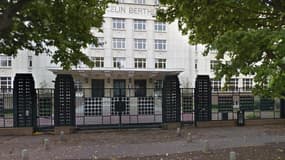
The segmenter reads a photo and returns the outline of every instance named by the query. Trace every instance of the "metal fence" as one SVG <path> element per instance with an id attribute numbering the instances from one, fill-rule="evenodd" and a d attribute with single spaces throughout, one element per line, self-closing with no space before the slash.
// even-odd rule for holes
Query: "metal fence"
<path id="1" fill-rule="evenodd" d="M 75 124 L 77 128 L 86 127 L 106 127 L 111 126 L 111 127 L 134 126 L 138 127 L 142 126 L 153 125 L 157 126 L 163 123 L 162 104 L 162 89 L 148 88 L 127 88 L 123 89 L 105 88 L 99 91 L 105 93 L 101 96 L 93 97 L 91 88 L 85 88 L 76 91 L 76 115 Z M 275 99 L 257 96 L 254 96 L 250 91 L 213 91 L 211 96 L 212 100 L 211 109 L 211 120 L 233 120 L 237 119 L 237 112 L 240 110 L 245 110 L 245 119 L 275 119 L 280 118 L 280 99 Z M 36 89 L 37 97 L 36 96 L 37 112 L 37 128 L 42 129 L 49 129 L 54 127 L 54 89 Z M 5 128 L 13 127 L 13 98 L 12 89 L 0 89 L 0 127 Z M 194 88 L 181 88 L 181 122 L 186 123 L 193 123 L 195 117 L 194 102 Z M 120 99 L 126 104 L 124 109 L 121 113 L 116 110 L 116 105 Z"/>

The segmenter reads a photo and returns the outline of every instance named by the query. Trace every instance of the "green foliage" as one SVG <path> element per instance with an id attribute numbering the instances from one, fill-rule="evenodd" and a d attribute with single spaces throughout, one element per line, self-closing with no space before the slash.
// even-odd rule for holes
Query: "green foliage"
<path id="1" fill-rule="evenodd" d="M 90 44 L 93 44 L 97 45 L 97 39 L 91 32 L 91 28 L 100 29 L 104 20 L 102 19 L 108 4 L 114 0 L 15 0 L 11 1 L 5 0 L 0 2 L 0 52 L 9 55 L 16 56 L 19 50 L 23 49 L 27 49 L 35 52 L 36 55 L 45 53 L 51 56 L 54 63 L 59 64 L 65 69 L 70 69 L 71 66 L 79 64 L 81 61 L 91 67 L 95 64 L 81 51 Z"/>
<path id="2" fill-rule="evenodd" d="M 245 75 L 255 75 L 254 80 L 256 84 L 254 90 L 255 93 L 274 97 L 284 97 L 285 93 L 285 1 L 281 0 L 217 0 L 161 0 L 163 7 L 159 8 L 158 16 L 160 20 L 170 22 L 178 20 L 179 28 L 183 34 L 188 35 L 191 44 L 204 44 L 206 47 L 204 54 L 207 55 L 209 51 L 214 50 L 218 52 L 216 58 L 221 62 L 215 67 L 217 79 L 225 76 L 226 79 L 242 74 Z M 230 57 L 231 63 L 224 63 L 225 57 Z"/>

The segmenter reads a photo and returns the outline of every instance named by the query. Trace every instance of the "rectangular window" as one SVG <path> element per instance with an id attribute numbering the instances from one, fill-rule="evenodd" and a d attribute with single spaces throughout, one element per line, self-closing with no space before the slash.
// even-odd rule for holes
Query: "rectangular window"
<path id="1" fill-rule="evenodd" d="M 135 68 L 146 68 L 146 59 L 144 58 L 135 58 Z"/>
<path id="2" fill-rule="evenodd" d="M 125 28 L 125 19 L 119 18 L 113 18 L 113 29 L 120 30 L 124 30 Z"/>
<path id="3" fill-rule="evenodd" d="M 1 55 L 0 56 L 0 67 L 11 67 L 12 65 L 12 57 L 11 56 Z"/>
<path id="4" fill-rule="evenodd" d="M 146 39 L 135 39 L 135 47 L 134 45 L 135 49 L 141 50 L 145 50 L 146 48 Z"/>
<path id="5" fill-rule="evenodd" d="M 156 41 L 155 39 L 155 50 L 166 50 L 166 40 L 157 39 Z"/>
<path id="6" fill-rule="evenodd" d="M 134 81 L 135 89 L 135 97 L 146 97 L 146 80 L 136 80 Z"/>
<path id="7" fill-rule="evenodd" d="M 155 95 L 157 96 L 161 96 L 162 95 L 163 81 L 164 80 L 156 80 L 154 81 Z"/>
<path id="8" fill-rule="evenodd" d="M 155 62 L 155 68 L 159 68 L 162 69 L 166 68 L 166 59 L 156 59 Z"/>
<path id="9" fill-rule="evenodd" d="M 238 79 L 236 78 L 231 78 L 233 79 L 229 79 L 231 80 L 227 82 L 227 86 L 229 91 L 238 91 Z"/>
<path id="10" fill-rule="evenodd" d="M 91 57 L 91 58 L 94 62 L 94 67 L 95 67 L 99 68 L 104 67 L 104 57 Z"/>
<path id="11" fill-rule="evenodd" d="M 126 59 L 123 57 L 114 57 L 113 60 L 113 67 L 116 68 L 124 68 L 125 67 L 125 63 Z"/>
<path id="12" fill-rule="evenodd" d="M 134 3 L 137 4 L 145 4 L 145 0 L 134 0 Z"/>
<path id="13" fill-rule="evenodd" d="M 116 49 L 125 49 L 125 38 L 113 38 L 113 48 Z"/>
<path id="14" fill-rule="evenodd" d="M 160 3 L 160 1 L 158 0 L 154 0 L 155 2 L 154 1 L 155 5 L 159 5 Z"/>
<path id="15" fill-rule="evenodd" d="M 248 91 L 252 89 L 252 84 L 253 86 L 252 81 L 254 81 L 250 78 L 246 78 L 244 79 L 243 80 L 243 89 L 244 91 Z"/>
<path id="16" fill-rule="evenodd" d="M 199 69 L 198 68 L 198 59 L 195 59 L 195 70 Z"/>
<path id="17" fill-rule="evenodd" d="M 221 80 L 216 80 L 212 79 L 211 81 L 212 87 L 212 91 L 221 91 Z"/>
<path id="18" fill-rule="evenodd" d="M 28 56 L 28 68 L 32 68 L 33 65 L 32 56 Z"/>
<path id="19" fill-rule="evenodd" d="M 90 47 L 92 49 L 103 49 L 104 47 L 104 42 L 105 44 L 104 39 L 104 37 L 97 37 L 97 42 L 98 46 L 94 45 L 96 44 L 91 44 Z"/>
<path id="20" fill-rule="evenodd" d="M 146 29 L 146 20 L 140 20 L 136 19 L 135 21 L 134 19 L 134 30 L 137 31 L 145 31 Z"/>
<path id="21" fill-rule="evenodd" d="M 218 60 L 211 60 L 210 63 L 210 68 L 212 72 L 213 70 L 214 72 L 215 68 L 219 62 Z"/>
<path id="22" fill-rule="evenodd" d="M 0 77 L 0 84 L 1 92 L 7 93 L 8 92 L 12 92 L 12 88 L 11 90 L 12 86 L 11 87 L 12 83 L 11 77 Z"/>
<path id="23" fill-rule="evenodd" d="M 114 79 L 113 82 L 113 88 L 114 86 L 113 92 L 113 96 L 116 97 L 125 97 L 126 95 L 126 81 L 124 80 L 118 79 Z"/>
<path id="24" fill-rule="evenodd" d="M 165 32 L 166 30 L 166 24 L 163 22 L 157 22 L 156 20 L 154 27 L 156 28 L 154 28 L 156 32 Z"/>

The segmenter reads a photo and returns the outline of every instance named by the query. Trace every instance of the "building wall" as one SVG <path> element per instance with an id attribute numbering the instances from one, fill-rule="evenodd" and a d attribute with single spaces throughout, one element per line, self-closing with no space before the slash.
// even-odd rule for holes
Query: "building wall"
<path id="1" fill-rule="evenodd" d="M 213 79 L 214 75 L 210 68 L 210 61 L 215 59 L 215 54 L 210 54 L 205 57 L 201 55 L 204 48 L 202 45 L 193 46 L 188 44 L 188 37 L 182 35 L 178 29 L 177 22 L 166 25 L 166 32 L 156 32 L 154 29 L 155 21 L 156 0 L 145 0 L 146 4 L 134 4 L 134 0 L 119 0 L 124 3 L 114 4 L 110 4 L 104 17 L 105 22 L 102 28 L 104 32 L 100 33 L 95 29 L 91 29 L 95 36 L 104 38 L 103 42 L 104 44 L 103 48 L 90 47 L 82 51 L 84 51 L 89 57 L 104 57 L 104 68 L 93 68 L 94 73 L 90 74 L 84 73 L 78 73 L 73 75 L 75 79 L 83 82 L 83 87 L 91 88 L 91 79 L 98 78 L 105 79 L 106 82 L 111 79 L 109 83 L 105 83 L 108 88 L 112 88 L 112 79 L 118 79 L 122 78 L 127 79 L 127 86 L 132 87 L 135 79 L 146 79 L 148 83 L 148 87 L 154 87 L 154 83 L 150 83 L 152 78 L 149 73 L 146 78 L 144 75 L 131 75 L 132 77 L 130 81 L 130 75 L 112 75 L 97 74 L 96 70 L 105 70 L 113 68 L 113 57 L 125 57 L 126 60 L 124 68 L 131 70 L 141 70 L 139 69 L 135 69 L 134 62 L 134 58 L 146 58 L 146 68 L 142 70 L 156 70 L 155 65 L 155 58 L 166 59 L 166 69 L 159 69 L 163 71 L 171 70 L 182 71 L 179 76 L 181 87 L 186 88 L 193 88 L 195 84 L 195 79 L 198 74 L 207 74 Z M 55 74 L 49 70 L 52 68 L 61 68 L 57 65 L 50 63 L 51 58 L 43 54 L 39 56 L 35 56 L 32 52 L 24 50 L 25 51 L 20 51 L 17 57 L 13 58 L 11 67 L 0 67 L 0 77 L 12 77 L 12 81 L 16 73 L 32 73 L 34 77 L 36 86 L 38 88 L 50 88 L 54 86 L 52 82 L 55 78 Z M 126 38 L 126 45 L 125 49 L 114 49 L 112 46 L 112 38 Z M 158 51 L 154 49 L 154 39 L 162 39 L 167 41 L 167 49 L 164 51 Z M 134 20 L 136 19 L 146 20 L 146 31 L 134 31 Z M 113 29 L 113 18 L 121 18 L 125 19 L 125 28 L 120 30 Z M 134 48 L 134 39 L 146 39 L 146 50 L 138 50 Z M 28 57 L 32 55 L 32 67 L 29 67 Z M 81 68 L 87 67 L 83 65 L 76 67 Z M 238 85 L 242 86 L 242 81 L 240 80 Z"/>

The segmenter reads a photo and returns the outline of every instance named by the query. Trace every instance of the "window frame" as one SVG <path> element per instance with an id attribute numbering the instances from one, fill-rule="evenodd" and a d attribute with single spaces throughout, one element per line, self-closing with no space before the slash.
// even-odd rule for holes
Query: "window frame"
<path id="1" fill-rule="evenodd" d="M 123 18 L 112 18 L 112 29 L 115 30 L 125 30 L 126 24 L 125 23 L 125 19 Z"/>
<path id="2" fill-rule="evenodd" d="M 134 26 L 134 31 L 139 32 L 147 31 L 146 30 L 146 23 L 147 21 L 143 19 L 134 19 L 134 24 L 133 28 Z"/>
<path id="3" fill-rule="evenodd" d="M 163 39 L 155 39 L 154 42 L 155 40 L 154 45 L 154 50 L 157 51 L 167 51 L 167 40 Z"/>
<path id="4" fill-rule="evenodd" d="M 134 61 L 134 67 L 138 69 L 142 69 L 146 68 L 146 59 L 144 58 L 135 58 Z"/>
<path id="5" fill-rule="evenodd" d="M 166 59 L 158 58 L 156 59 L 155 60 L 155 68 L 158 69 L 165 69 L 166 67 L 167 60 Z"/>
<path id="6" fill-rule="evenodd" d="M 148 40 L 144 39 L 141 39 L 137 38 L 139 39 L 134 39 L 134 49 L 139 50 L 146 50 L 147 48 L 147 42 L 146 41 Z M 142 48 L 140 48 L 141 45 Z"/>
<path id="7" fill-rule="evenodd" d="M 112 48 L 115 49 L 126 49 L 126 39 L 124 38 L 113 38 L 112 41 Z"/>

